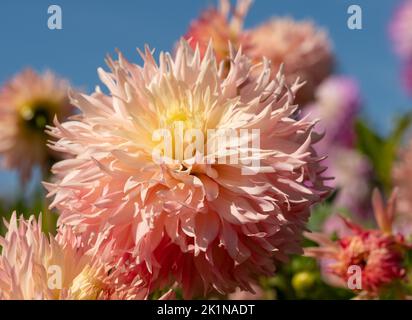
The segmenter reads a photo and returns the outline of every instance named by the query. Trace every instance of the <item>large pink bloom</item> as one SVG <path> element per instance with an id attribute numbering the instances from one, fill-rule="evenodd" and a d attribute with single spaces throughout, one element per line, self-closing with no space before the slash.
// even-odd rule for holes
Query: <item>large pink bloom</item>
<path id="1" fill-rule="evenodd" d="M 62 228 L 56 238 L 50 236 L 50 240 L 41 230 L 41 218 L 38 223 L 32 215 L 29 220 L 17 219 L 15 212 L 7 225 L 8 231 L 4 238 L 0 237 L 0 246 L 2 250 L 0 256 L 0 299 L 10 300 L 57 299 L 140 299 L 147 295 L 147 290 L 140 289 L 138 285 L 123 284 L 121 273 L 117 271 L 115 266 L 104 263 L 110 259 L 110 251 L 100 252 L 98 257 L 92 254 L 94 250 L 90 248 L 71 232 L 69 228 Z M 131 284 L 139 284 L 139 279 L 135 278 Z"/>
<path id="2" fill-rule="evenodd" d="M 202 59 L 199 50 L 193 51 L 184 40 L 178 46 L 175 58 L 161 52 L 158 65 L 148 49 L 143 56 L 144 66 L 130 64 L 120 53 L 118 61 L 107 60 L 112 72 L 99 71 L 100 77 L 110 91 L 110 96 L 98 91 L 91 95 L 73 94 L 73 102 L 82 112 L 75 120 L 56 125 L 50 133 L 58 139 L 53 148 L 73 155 L 73 159 L 61 161 L 52 168 L 57 181 L 46 185 L 54 199 L 52 206 L 60 210 L 59 225 L 70 225 L 85 238 L 96 237 L 96 244 L 104 248 L 107 242 L 114 241 L 114 255 L 127 262 L 131 276 L 137 272 L 153 287 L 167 285 L 176 281 L 183 289 L 185 297 L 206 294 L 213 289 L 226 294 L 238 287 L 249 291 L 249 283 L 258 275 L 274 273 L 274 261 L 284 260 L 288 254 L 300 252 L 299 240 L 309 214 L 309 208 L 327 192 L 321 176 L 322 168 L 311 144 L 320 138 L 312 133 L 313 122 L 297 121 L 290 117 L 297 108 L 292 102 L 299 83 L 287 90 L 283 74 L 270 81 L 270 66 L 264 61 L 261 77 L 251 77 L 251 63 L 240 51 L 232 54 L 230 70 L 228 74 L 218 67 L 210 45 Z M 151 155 L 159 143 L 151 138 L 157 129 L 174 129 L 179 124 L 186 129 L 197 129 L 203 132 L 210 129 L 260 130 L 260 149 L 251 150 L 252 135 L 247 137 L 238 163 L 222 162 L 234 150 L 230 142 L 221 148 L 201 151 L 197 148 L 196 161 L 193 153 L 183 155 L 173 154 L 175 163 L 159 162 Z M 260 159 L 262 168 L 253 175 L 242 175 L 248 167 L 245 161 Z M 207 144 L 215 144 L 218 136 L 214 134 L 207 137 Z M 218 162 L 202 164 L 198 159 L 212 158 Z M 174 133 L 174 145 L 179 140 Z"/>
<path id="3" fill-rule="evenodd" d="M 69 103 L 67 95 L 68 83 L 64 80 L 58 78 L 50 72 L 39 75 L 30 68 L 17 75 L 3 86 L 0 90 L 0 154 L 3 158 L 3 165 L 9 169 L 17 169 L 23 182 L 29 180 L 33 166 L 39 165 L 43 170 L 48 170 L 50 165 L 59 155 L 47 148 L 47 136 L 44 131 L 46 125 L 50 125 L 56 115 L 61 121 L 71 114 L 73 108 Z"/>

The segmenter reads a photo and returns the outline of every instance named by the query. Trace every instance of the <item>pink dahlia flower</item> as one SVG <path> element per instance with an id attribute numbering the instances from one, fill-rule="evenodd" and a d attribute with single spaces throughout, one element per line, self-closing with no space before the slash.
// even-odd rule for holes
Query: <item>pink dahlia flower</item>
<path id="1" fill-rule="evenodd" d="M 54 159 L 59 156 L 47 147 L 47 136 L 44 131 L 46 125 L 50 125 L 55 116 L 62 120 L 71 114 L 73 109 L 69 102 L 67 95 L 68 83 L 49 72 L 39 75 L 31 69 L 27 69 L 13 78 L 0 89 L 0 154 L 3 159 L 4 166 L 8 169 L 17 169 L 23 182 L 27 181 L 30 177 L 32 169 L 35 165 L 39 165 L 43 170 L 47 170 Z"/>
<path id="2" fill-rule="evenodd" d="M 412 59 L 412 0 L 405 0 L 398 8 L 395 13 L 392 19 L 389 30 L 392 39 L 394 43 L 395 49 L 400 57 L 407 60 Z"/>
<path id="3" fill-rule="evenodd" d="M 245 53 L 254 59 L 259 60 L 264 56 L 271 61 L 272 69 L 276 71 L 280 65 L 284 64 L 284 71 L 287 77 L 288 83 L 293 83 L 298 77 L 307 83 L 297 95 L 297 103 L 303 105 L 312 100 L 317 86 L 326 78 L 330 75 L 333 65 L 333 58 L 331 45 L 326 32 L 316 27 L 313 23 L 308 21 L 298 22 L 288 18 L 274 18 L 269 21 L 255 28 L 248 31 L 245 37 L 248 42 Z"/>
<path id="4" fill-rule="evenodd" d="M 6 300 L 69 299 L 73 300 L 84 299 L 136 299 L 145 297 L 148 293 L 135 286 L 125 285 L 119 281 L 122 277 L 116 277 L 120 274 L 114 267 L 102 263 L 110 258 L 110 251 L 100 252 L 99 258 L 94 257 L 90 254 L 92 250 L 83 245 L 77 237 L 73 234 L 69 228 L 62 228 L 56 238 L 50 236 L 50 240 L 41 230 L 41 218 L 38 223 L 33 216 L 27 221 L 22 218 L 18 220 L 13 212 L 10 222 L 6 223 L 8 230 L 4 238 L 0 237 L 0 247 L 2 248 L 0 256 L 0 300 Z M 134 283 L 139 283 L 136 277 Z"/>
<path id="5" fill-rule="evenodd" d="M 176 58 L 161 52 L 158 65 L 148 48 L 143 55 L 144 65 L 140 66 L 130 63 L 119 53 L 119 61 L 107 60 L 112 72 L 99 70 L 100 77 L 110 91 L 110 96 L 98 91 L 91 95 L 74 94 L 72 102 L 82 111 L 75 120 L 59 123 L 49 131 L 57 140 L 53 148 L 73 155 L 73 159 L 64 160 L 54 165 L 55 182 L 45 184 L 54 200 L 51 206 L 60 209 L 59 225 L 71 225 L 82 238 L 95 237 L 97 245 L 104 249 L 107 242 L 113 242 L 115 255 L 127 263 L 130 274 L 140 274 L 152 288 L 176 282 L 182 287 L 185 297 L 206 294 L 214 289 L 225 295 L 237 287 L 250 291 L 250 282 L 261 274 L 273 274 L 275 261 L 284 260 L 288 254 L 300 251 L 300 238 L 309 214 L 309 208 L 327 193 L 321 174 L 324 169 L 311 145 L 320 138 L 312 132 L 313 122 L 291 118 L 297 107 L 292 101 L 300 83 L 287 88 L 281 71 L 274 80 L 270 80 L 270 67 L 265 60 L 260 77 L 251 76 L 252 64 L 241 52 L 232 53 L 229 74 L 219 70 L 211 44 L 202 59 L 198 48 L 194 52 L 183 39 L 177 48 Z M 230 139 L 220 142 L 217 129 L 238 133 L 254 129 L 259 134 L 242 136 L 241 149 Z M 175 150 L 169 154 L 166 143 L 160 149 L 157 132 L 165 129 Z M 193 149 L 189 149 L 192 139 L 186 135 L 188 129 L 206 137 Z M 176 146 L 183 147 L 191 152 L 180 153 Z M 261 162 L 258 166 L 251 166 L 250 160 Z M 260 146 L 251 144 L 260 139 Z M 234 154 L 240 158 L 230 159 Z"/>
<path id="6" fill-rule="evenodd" d="M 361 271 L 361 289 L 359 289 L 360 296 L 372 298 L 378 297 L 385 288 L 396 281 L 404 278 L 406 270 L 403 264 L 406 252 L 410 248 L 406 244 L 402 235 L 392 233 L 392 225 L 394 217 L 396 193 L 393 193 L 386 207 L 378 191 L 374 190 L 372 198 L 373 207 L 379 230 L 366 230 L 346 220 L 347 225 L 352 232 L 351 235 L 343 236 L 337 241 L 330 240 L 329 236 L 319 233 L 306 233 L 306 237 L 318 243 L 320 247 L 309 248 L 304 251 L 306 255 L 327 261 L 327 272 L 339 277 L 344 285 L 352 274 L 349 267 L 358 266 Z"/>

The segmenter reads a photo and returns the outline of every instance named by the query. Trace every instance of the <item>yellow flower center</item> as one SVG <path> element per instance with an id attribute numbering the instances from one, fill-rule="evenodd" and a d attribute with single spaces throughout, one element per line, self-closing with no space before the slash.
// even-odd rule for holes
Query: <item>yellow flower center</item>
<path id="1" fill-rule="evenodd" d="M 193 143 L 196 137 L 202 136 L 202 144 L 204 144 L 204 138 L 205 140 L 203 125 L 203 119 L 201 113 L 196 114 L 194 111 L 178 106 L 173 106 L 164 113 L 164 114 L 160 116 L 160 130 L 164 130 L 159 134 L 163 137 L 155 140 L 162 142 L 156 146 L 160 151 L 162 155 L 180 162 L 189 157 L 194 156 L 195 152 L 191 152 L 189 156 L 185 151 L 188 145 Z"/>
<path id="2" fill-rule="evenodd" d="M 32 101 L 24 103 L 19 109 L 20 120 L 23 126 L 27 129 L 34 131 L 38 131 L 43 132 L 46 127 L 46 125 L 50 124 L 55 110 L 55 103 L 51 101 L 46 101 L 40 100 L 38 101 Z"/>
<path id="3" fill-rule="evenodd" d="M 70 288 L 71 298 L 77 300 L 96 300 L 99 296 L 99 295 L 104 289 L 103 283 L 98 276 L 98 272 L 94 268 L 87 266 L 83 270 L 73 281 L 72 285 Z"/>

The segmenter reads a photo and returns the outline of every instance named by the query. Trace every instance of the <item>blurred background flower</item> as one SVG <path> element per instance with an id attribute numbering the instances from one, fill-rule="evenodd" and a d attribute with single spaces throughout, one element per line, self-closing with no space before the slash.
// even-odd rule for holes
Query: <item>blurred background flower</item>
<path id="1" fill-rule="evenodd" d="M 402 72 L 403 82 L 407 90 L 412 94 L 412 22 L 412 0 L 403 0 L 396 10 L 393 16 L 391 23 L 389 27 L 390 35 L 393 41 L 395 50 L 398 55 L 402 60 Z"/>
<path id="2" fill-rule="evenodd" d="M 32 69 L 27 68 L 6 81 L 0 89 L 0 155 L 3 168 L 13 170 L 19 176 L 21 184 L 19 190 L 16 195 L 7 197 L 5 201 L 0 201 L 0 215 L 7 217 L 14 210 L 19 210 L 27 216 L 34 210 L 45 213 L 43 224 L 47 232 L 55 233 L 56 216 L 49 214 L 48 205 L 44 198 L 45 194 L 39 180 L 46 179 L 50 176 L 50 168 L 55 162 L 64 157 L 64 155 L 49 148 L 48 143 L 49 137 L 45 131 L 47 126 L 52 125 L 54 118 L 63 120 L 74 114 L 74 109 L 69 102 L 68 94 L 69 84 L 67 80 L 60 78 L 50 71 L 40 74 Z M 31 179 L 37 171 L 37 178 Z"/>
<path id="3" fill-rule="evenodd" d="M 13 169 L 17 170 L 23 183 L 28 181 L 35 166 L 39 166 L 47 176 L 53 162 L 62 157 L 47 146 L 48 137 L 45 131 L 46 127 L 52 124 L 54 117 L 64 121 L 74 111 L 68 100 L 68 84 L 65 80 L 57 78 L 54 74 L 48 71 L 43 74 L 38 74 L 30 69 L 26 69 L 7 82 L 0 90 L 0 155 L 2 156 L 3 164 L 7 169 Z"/>
<path id="4" fill-rule="evenodd" d="M 405 59 L 409 59 L 412 58 L 412 0 L 402 0 L 395 12 L 392 19 L 393 19 L 390 25 L 390 34 L 394 42 L 394 46 L 396 51 L 399 56 Z"/>
<path id="5" fill-rule="evenodd" d="M 332 72 L 333 64 L 333 59 L 332 47 L 326 31 L 317 26 L 312 21 L 296 21 L 291 18 L 276 17 L 256 27 L 246 31 L 245 38 L 247 42 L 244 49 L 247 55 L 258 61 L 263 56 L 267 57 L 271 62 L 272 69 L 275 73 L 283 63 L 289 85 L 299 78 L 307 84 L 297 93 L 296 103 L 301 106 L 313 100 L 317 86 Z"/>
<path id="6" fill-rule="evenodd" d="M 233 8 L 233 17 L 228 21 L 228 14 L 231 9 L 229 1 L 221 0 L 219 10 L 212 8 L 204 11 L 197 20 L 193 20 L 185 37 L 189 39 L 193 48 L 199 45 L 202 53 L 212 38 L 214 49 L 219 61 L 226 61 L 226 68 L 229 57 L 229 42 L 236 48 L 242 47 L 244 53 L 256 63 L 260 63 L 263 56 L 270 59 L 273 78 L 283 63 L 287 84 L 292 85 L 298 77 L 307 84 L 298 91 L 295 103 L 302 106 L 313 99 L 317 85 L 331 73 L 333 64 L 333 57 L 330 42 L 327 33 L 319 28 L 309 21 L 298 22 L 290 18 L 274 18 L 254 28 L 242 30 L 245 17 L 251 1 L 247 0 L 239 0 L 237 6 Z"/>
<path id="7" fill-rule="evenodd" d="M 319 87 L 315 94 L 316 101 L 309 105 L 304 109 L 303 114 L 313 119 L 318 119 L 317 129 L 325 134 L 324 138 L 316 147 L 321 151 L 329 150 L 332 147 L 345 148 L 352 149 L 355 145 L 355 132 L 354 123 L 361 107 L 361 100 L 360 91 L 356 80 L 345 76 L 332 76 L 324 81 Z"/>

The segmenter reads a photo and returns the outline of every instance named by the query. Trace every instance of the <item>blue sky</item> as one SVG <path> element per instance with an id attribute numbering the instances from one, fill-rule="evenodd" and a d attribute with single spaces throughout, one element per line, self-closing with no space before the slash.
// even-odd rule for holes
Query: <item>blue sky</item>
<path id="1" fill-rule="evenodd" d="M 31 66 L 40 71 L 49 68 L 70 80 L 74 86 L 91 91 L 99 82 L 96 72 L 97 67 L 104 65 L 104 58 L 107 53 L 114 54 L 114 48 L 118 48 L 131 60 L 138 59 L 135 49 L 147 43 L 158 50 L 170 50 L 178 38 L 185 33 L 190 21 L 198 16 L 201 11 L 216 2 L 209 0 L 181 0 L 177 1 L 161 0 L 142 1 L 132 0 L 105 1 L 93 0 L 82 1 L 76 0 L 57 1 L 1 0 L 0 5 L 0 83 L 23 68 Z M 246 27 L 251 27 L 272 16 L 289 16 L 299 19 L 309 18 L 328 30 L 333 42 L 338 63 L 338 72 L 355 77 L 361 87 L 364 103 L 363 116 L 381 132 L 388 132 L 394 115 L 412 108 L 412 99 L 408 98 L 401 87 L 399 78 L 400 64 L 393 52 L 387 34 L 387 26 L 392 12 L 399 1 L 391 0 L 255 0 L 246 21 Z M 363 11 L 363 29 L 354 31 L 347 28 L 347 7 L 352 4 L 359 4 Z M 52 4 L 59 4 L 63 12 L 63 29 L 50 31 L 47 27 L 47 7 Z M 15 174 L 1 172 L 0 190 L 15 191 L 17 187 Z"/>

